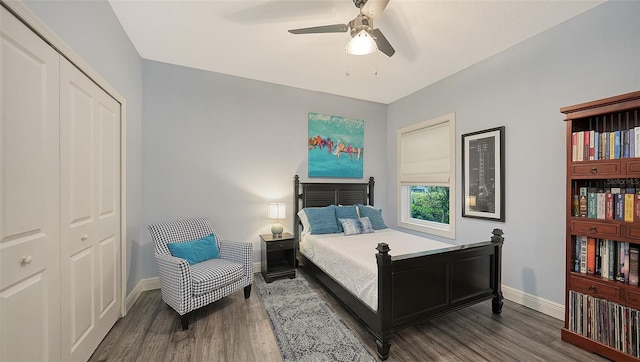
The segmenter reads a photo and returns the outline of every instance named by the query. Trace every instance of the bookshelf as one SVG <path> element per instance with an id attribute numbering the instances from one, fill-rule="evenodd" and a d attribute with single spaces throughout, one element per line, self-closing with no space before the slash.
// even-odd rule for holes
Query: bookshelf
<path id="1" fill-rule="evenodd" d="M 567 174 L 566 182 L 566 268 L 565 320 L 561 335 L 563 340 L 612 360 L 621 361 L 640 361 L 640 288 L 638 284 L 638 252 L 640 248 L 640 91 L 561 108 L 561 112 L 565 115 L 566 129 Z"/>

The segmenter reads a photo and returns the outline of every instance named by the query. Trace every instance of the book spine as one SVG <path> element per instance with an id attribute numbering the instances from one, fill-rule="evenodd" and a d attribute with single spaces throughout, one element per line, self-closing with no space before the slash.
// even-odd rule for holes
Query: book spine
<path id="1" fill-rule="evenodd" d="M 613 213 L 614 208 L 613 195 L 611 192 L 607 192 L 606 194 L 605 192 L 605 219 L 612 220 L 613 220 L 613 216 L 614 212 Z"/>
<path id="2" fill-rule="evenodd" d="M 614 159 L 619 159 L 621 156 L 621 131 L 615 131 L 614 134 Z"/>
<path id="3" fill-rule="evenodd" d="M 604 239 L 600 241 L 602 242 L 601 256 L 602 261 L 601 272 L 601 276 L 608 279 L 609 277 L 609 240 Z"/>
<path id="4" fill-rule="evenodd" d="M 592 237 L 588 237 L 587 240 L 587 274 L 589 274 L 594 275 L 595 273 L 596 244 L 596 239 Z"/>
<path id="5" fill-rule="evenodd" d="M 640 157 L 640 126 L 636 126 L 635 128 L 634 126 L 635 144 L 635 157 Z"/>
<path id="6" fill-rule="evenodd" d="M 635 209 L 634 220 L 636 222 L 640 222 L 640 194 L 636 194 L 634 197 L 635 198 L 634 203 L 634 211 Z"/>
<path id="7" fill-rule="evenodd" d="M 616 242 L 612 240 L 609 240 L 609 245 L 608 243 L 609 251 L 608 250 L 609 258 L 609 272 L 608 279 L 611 280 L 615 280 L 616 272 L 616 259 L 617 261 L 616 254 Z"/>
<path id="8" fill-rule="evenodd" d="M 595 132 L 596 131 L 593 130 L 589 131 L 589 160 L 595 160 Z"/>
<path id="9" fill-rule="evenodd" d="M 588 192 L 586 187 L 580 187 L 579 200 L 579 216 L 582 217 L 587 217 L 588 211 L 588 203 L 587 196 Z"/>
<path id="10" fill-rule="evenodd" d="M 577 141 L 577 132 L 573 132 L 572 135 L 572 161 L 574 162 L 578 160 L 577 157 L 577 146 L 578 148 Z"/>
<path id="11" fill-rule="evenodd" d="M 581 243 L 580 252 L 581 252 L 580 257 L 580 273 L 586 274 L 587 272 L 587 237 L 585 236 L 580 236 L 576 238 L 579 238 Z"/>
<path id="12" fill-rule="evenodd" d="M 629 157 L 636 157 L 635 154 L 635 129 L 633 128 L 632 127 L 629 131 Z"/>
<path id="13" fill-rule="evenodd" d="M 629 153 L 630 149 L 629 142 L 629 130 L 623 130 L 622 132 L 621 130 L 622 136 L 621 135 L 622 141 L 622 146 L 621 144 L 622 150 L 622 157 L 627 158 L 629 158 Z"/>
<path id="14" fill-rule="evenodd" d="M 579 195 L 572 195 L 572 216 L 577 217 L 580 215 L 579 199 Z"/>
<path id="15" fill-rule="evenodd" d="M 577 132 L 577 161 L 583 161 L 584 159 L 584 131 L 581 131 Z"/>
<path id="16" fill-rule="evenodd" d="M 577 236 L 576 238 L 575 236 L 575 245 L 574 266 L 574 272 L 580 272 L 580 268 L 581 250 L 581 237 Z"/>
<path id="17" fill-rule="evenodd" d="M 614 194 L 614 219 L 622 221 L 624 218 L 625 213 L 624 212 L 624 194 Z"/>
<path id="18" fill-rule="evenodd" d="M 625 193 L 624 196 L 624 221 L 627 222 L 633 222 L 634 220 L 634 204 L 636 197 L 636 195 L 632 193 Z"/>
<path id="19" fill-rule="evenodd" d="M 616 132 L 612 131 L 610 132 L 609 133 L 609 159 L 614 159 L 615 157 L 615 133 Z"/>
<path id="20" fill-rule="evenodd" d="M 636 247 L 630 247 L 629 252 L 629 284 L 636 286 L 638 285 L 639 273 L 638 275 L 639 267 L 639 249 Z"/>
<path id="21" fill-rule="evenodd" d="M 590 218 L 596 218 L 597 216 L 597 196 L 596 189 L 592 187 L 588 188 L 587 201 L 587 217 Z"/>
<path id="22" fill-rule="evenodd" d="M 596 218 L 599 219 L 605 219 L 605 195 L 604 190 L 599 190 L 596 194 Z"/>

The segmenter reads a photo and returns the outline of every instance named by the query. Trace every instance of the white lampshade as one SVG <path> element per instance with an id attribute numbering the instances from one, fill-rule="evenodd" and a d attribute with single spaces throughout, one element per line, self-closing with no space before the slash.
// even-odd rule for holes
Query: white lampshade
<path id="1" fill-rule="evenodd" d="M 345 50 L 348 54 L 355 55 L 363 55 L 370 54 L 377 51 L 377 45 L 373 36 L 363 29 L 354 36 L 351 39 L 346 46 Z"/>
<path id="2" fill-rule="evenodd" d="M 286 211 L 286 204 L 284 203 L 269 203 L 268 214 L 268 218 L 271 219 L 285 219 Z"/>

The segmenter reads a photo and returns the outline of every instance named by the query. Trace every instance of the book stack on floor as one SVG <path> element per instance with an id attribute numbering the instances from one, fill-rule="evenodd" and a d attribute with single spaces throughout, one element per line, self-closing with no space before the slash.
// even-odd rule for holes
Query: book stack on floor
<path id="1" fill-rule="evenodd" d="M 640 248 L 638 245 L 627 242 L 583 236 L 576 236 L 575 253 L 573 271 L 584 274 L 588 274 L 637 286 L 639 279 L 639 260 Z"/>

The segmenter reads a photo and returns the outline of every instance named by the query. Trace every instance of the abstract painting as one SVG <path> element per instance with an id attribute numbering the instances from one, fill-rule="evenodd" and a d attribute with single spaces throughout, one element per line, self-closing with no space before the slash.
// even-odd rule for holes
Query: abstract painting
<path id="1" fill-rule="evenodd" d="M 344 178 L 363 178 L 364 135 L 364 121 L 337 116 L 315 113 L 308 113 L 308 177 Z"/>

